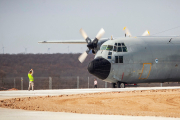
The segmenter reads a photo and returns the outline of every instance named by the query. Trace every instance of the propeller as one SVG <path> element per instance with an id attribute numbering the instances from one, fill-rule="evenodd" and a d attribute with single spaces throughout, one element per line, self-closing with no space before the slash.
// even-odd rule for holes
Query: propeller
<path id="1" fill-rule="evenodd" d="M 125 32 L 125 38 L 126 36 L 131 37 L 132 36 L 130 32 L 127 27 L 124 27 L 123 29 Z M 150 36 L 150 34 L 148 30 L 147 30 L 141 35 L 144 36 Z"/>
<path id="2" fill-rule="evenodd" d="M 112 34 L 111 39 L 112 41 L 114 39 Z"/>
<path id="3" fill-rule="evenodd" d="M 88 52 L 86 51 L 80 55 L 79 58 L 78 58 L 81 63 L 83 63 L 86 58 L 88 54 Z"/>
<path id="4" fill-rule="evenodd" d="M 105 32 L 103 28 L 100 29 L 100 30 L 93 41 L 89 38 L 83 29 L 81 27 L 80 32 L 81 34 L 85 40 L 86 40 L 88 49 L 83 53 L 78 57 L 80 58 L 78 58 L 81 63 L 83 63 L 86 58 L 91 50 L 92 50 L 93 53 L 95 53 L 95 50 L 97 47 L 98 42 Z"/>
<path id="5" fill-rule="evenodd" d="M 131 37 L 132 36 L 130 32 L 127 27 L 124 27 L 123 29 L 125 32 L 126 36 Z"/>
<path id="6" fill-rule="evenodd" d="M 148 30 L 147 30 L 141 35 L 144 36 L 150 36 L 150 34 Z"/>
<path id="7" fill-rule="evenodd" d="M 80 31 L 81 34 L 85 40 L 88 38 L 88 37 L 84 30 L 81 28 Z"/>

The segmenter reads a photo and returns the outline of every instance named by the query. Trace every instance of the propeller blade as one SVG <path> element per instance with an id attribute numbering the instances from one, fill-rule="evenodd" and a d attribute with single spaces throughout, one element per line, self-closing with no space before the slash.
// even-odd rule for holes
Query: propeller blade
<path id="1" fill-rule="evenodd" d="M 87 36 L 88 37 L 84 30 L 81 28 L 80 31 L 81 34 L 86 41 Z"/>
<path id="2" fill-rule="evenodd" d="M 99 41 L 100 39 L 103 35 L 105 32 L 103 28 L 102 27 L 96 36 L 96 37 Z"/>
<path id="3" fill-rule="evenodd" d="M 148 30 L 147 30 L 141 35 L 144 36 L 150 36 L 150 34 Z"/>
<path id="4" fill-rule="evenodd" d="M 131 37 L 132 36 L 130 32 L 127 27 L 123 27 L 125 28 L 123 29 L 125 32 L 126 36 Z"/>
<path id="5" fill-rule="evenodd" d="M 111 39 L 112 41 L 114 39 L 112 34 Z"/>
<path id="6" fill-rule="evenodd" d="M 87 55 L 87 51 L 86 51 L 80 55 L 78 59 L 82 64 L 86 58 L 88 54 Z"/>

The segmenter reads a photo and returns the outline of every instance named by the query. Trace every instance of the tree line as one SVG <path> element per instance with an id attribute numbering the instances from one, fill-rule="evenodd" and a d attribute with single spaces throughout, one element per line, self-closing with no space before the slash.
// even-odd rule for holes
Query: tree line
<path id="1" fill-rule="evenodd" d="M 87 78 L 89 77 L 90 86 L 92 89 L 93 85 L 93 79 L 96 77 L 92 75 L 87 71 L 87 67 L 90 61 L 94 60 L 94 55 L 92 54 L 88 55 L 88 56 L 84 62 L 85 63 L 81 63 L 77 60 L 81 53 L 75 54 L 63 54 L 60 53 L 56 54 L 0 54 L 0 87 L 4 86 L 8 87 L 12 87 L 14 86 L 13 81 L 13 79 L 16 78 L 17 85 L 20 85 L 20 77 L 24 77 L 26 80 L 26 86 L 28 86 L 28 75 L 29 70 L 32 69 L 34 70 L 34 74 L 33 76 L 39 79 L 36 79 L 36 86 L 39 86 L 39 89 L 44 88 L 42 89 L 48 88 L 48 77 L 52 77 L 53 79 L 53 85 L 55 89 L 64 88 L 62 89 L 71 88 L 76 88 L 77 84 L 77 76 L 81 77 L 80 78 L 80 89 L 82 86 L 82 88 L 86 87 L 87 89 Z M 138 86 L 159 86 L 159 83 L 155 83 L 149 84 L 145 83 L 143 84 L 138 84 Z M 98 87 L 100 87 L 104 88 L 104 81 L 98 79 Z M 164 84 L 162 85 L 169 86 L 179 86 L 179 84 L 177 83 L 167 83 L 169 84 Z M 107 87 L 111 87 L 110 82 L 109 84 L 108 82 Z M 20 86 L 19 87 L 18 89 L 20 89 Z"/>
<path id="2" fill-rule="evenodd" d="M 1 73 L 6 75 L 6 77 L 17 77 L 21 76 L 22 77 L 26 77 L 28 73 L 28 72 L 31 68 L 34 69 L 34 77 L 47 77 L 52 76 L 50 77 L 69 76 L 78 76 L 76 75 L 85 76 L 92 76 L 88 73 L 87 68 L 87 66 L 90 61 L 92 61 L 94 56 L 93 55 L 89 55 L 85 61 L 83 62 L 85 63 L 80 63 L 78 60 L 78 56 L 79 58 L 80 54 L 62 54 L 58 53 L 60 54 L 1 54 L 0 57 L 0 67 Z"/>
<path id="3" fill-rule="evenodd" d="M 48 82 L 48 77 L 52 77 L 54 86 L 57 86 L 55 83 L 59 84 L 58 86 L 68 86 L 62 88 L 74 88 L 75 85 L 76 87 L 76 79 L 78 75 L 80 78 L 81 83 L 79 84 L 86 84 L 80 86 L 87 86 L 87 79 L 89 76 L 91 85 L 92 88 L 93 86 L 93 79 L 96 77 L 92 75 L 87 71 L 87 67 L 90 61 L 94 60 L 94 55 L 90 54 L 82 64 L 78 60 L 79 55 L 80 57 L 80 53 L 78 54 L 63 54 L 57 53 L 59 54 L 0 54 L 0 80 L 1 78 L 0 86 L 4 86 L 4 83 L 6 87 L 13 86 L 13 78 L 17 78 L 24 77 L 26 80 L 30 69 L 34 69 L 34 77 L 39 79 L 39 80 L 40 81 L 44 81 L 40 79 L 42 78 L 47 78 L 46 82 Z M 98 80 L 99 86 L 104 87 L 104 83 L 102 80 Z M 38 80 L 37 79 L 36 83 L 37 81 L 36 87 L 38 83 L 39 87 L 42 82 L 37 82 Z M 47 86 L 42 87 L 46 89 Z M 16 82 L 21 79 L 16 80 Z M 72 87 L 69 86 L 71 85 Z"/>

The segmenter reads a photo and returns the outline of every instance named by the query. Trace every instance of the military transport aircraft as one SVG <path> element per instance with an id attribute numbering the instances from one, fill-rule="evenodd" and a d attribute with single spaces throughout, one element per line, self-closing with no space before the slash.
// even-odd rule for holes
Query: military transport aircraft
<path id="1" fill-rule="evenodd" d="M 50 41 L 42 41 L 38 43 L 52 43 L 83 44 L 87 44 L 88 49 L 83 53 L 78 58 L 81 63 L 84 61 L 90 51 L 92 50 L 92 52 L 95 56 L 94 60 L 90 62 L 87 68 L 90 73 L 102 80 L 107 82 L 112 83 L 113 87 L 117 86 L 119 88 L 124 88 L 126 84 L 147 83 L 158 82 L 180 82 L 180 36 L 169 36 L 165 37 L 149 36 L 149 31 L 145 31 L 142 36 L 133 37 L 127 28 L 122 29 L 125 31 L 125 37 L 115 39 L 111 37 L 111 38 L 101 38 L 105 32 L 102 28 L 96 36 L 94 40 L 91 40 L 87 35 L 83 29 L 80 29 L 80 32 L 85 40 L 78 40 Z"/>

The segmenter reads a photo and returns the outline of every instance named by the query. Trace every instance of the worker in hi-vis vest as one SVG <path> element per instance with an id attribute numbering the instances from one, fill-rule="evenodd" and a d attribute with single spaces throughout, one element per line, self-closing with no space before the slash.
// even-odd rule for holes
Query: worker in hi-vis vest
<path id="1" fill-rule="evenodd" d="M 30 92 L 30 88 L 32 85 L 32 90 L 34 90 L 34 82 L 33 73 L 33 69 L 31 69 L 28 74 L 29 80 L 29 85 L 28 89 Z"/>

